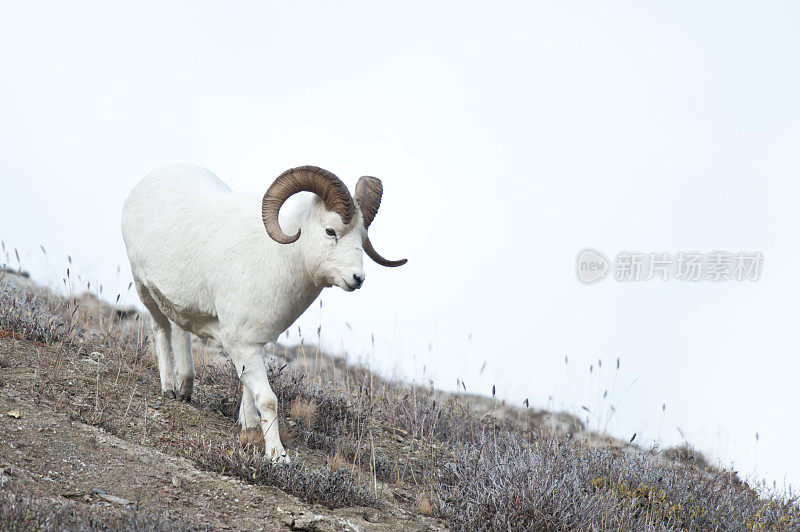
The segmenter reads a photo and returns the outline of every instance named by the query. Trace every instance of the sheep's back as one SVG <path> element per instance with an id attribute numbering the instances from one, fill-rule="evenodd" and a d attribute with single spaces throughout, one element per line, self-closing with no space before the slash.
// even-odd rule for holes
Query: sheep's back
<path id="1" fill-rule="evenodd" d="M 264 232 L 258 213 L 258 198 L 235 193 L 210 171 L 197 166 L 182 164 L 174 164 L 158 168 L 143 178 L 131 192 L 124 205 L 122 216 L 122 230 L 134 278 L 150 287 L 154 286 L 178 308 L 191 308 L 214 313 L 213 279 L 219 276 L 223 261 L 221 250 L 238 247 L 239 241 L 250 238 L 242 235 L 253 231 Z"/>

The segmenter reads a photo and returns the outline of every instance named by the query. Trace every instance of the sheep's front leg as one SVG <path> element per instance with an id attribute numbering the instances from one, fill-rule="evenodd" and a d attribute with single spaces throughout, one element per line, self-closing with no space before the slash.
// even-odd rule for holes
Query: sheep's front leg
<path id="1" fill-rule="evenodd" d="M 239 415 L 239 423 L 241 427 L 240 442 L 243 447 L 250 447 L 263 452 L 265 449 L 265 442 L 263 433 L 261 428 L 260 415 L 256 408 L 253 396 L 247 386 L 243 386 Z"/>
<path id="2" fill-rule="evenodd" d="M 234 346 L 224 345 L 225 349 L 229 354 L 243 383 L 243 405 L 240 411 L 240 421 L 246 434 L 250 423 L 258 422 L 263 437 L 265 456 L 277 463 L 288 463 L 290 460 L 281 442 L 279 434 L 277 411 L 277 399 L 268 382 L 263 346 Z M 242 440 L 260 447 L 258 437 L 245 436 Z"/>

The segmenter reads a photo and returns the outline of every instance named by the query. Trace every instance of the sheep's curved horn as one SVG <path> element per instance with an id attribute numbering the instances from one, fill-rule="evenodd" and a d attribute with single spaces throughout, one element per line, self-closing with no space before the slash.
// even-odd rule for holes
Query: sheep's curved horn
<path id="1" fill-rule="evenodd" d="M 278 214 L 281 206 L 291 195 L 303 191 L 311 192 L 317 195 L 324 201 L 326 209 L 339 214 L 344 224 L 350 224 L 355 214 L 355 207 L 352 196 L 344 183 L 332 173 L 315 166 L 303 166 L 284 171 L 270 186 L 264 196 L 262 204 L 262 219 L 268 234 L 275 241 L 284 244 L 294 243 L 300 237 L 300 230 L 293 236 L 286 235 L 279 225 Z"/>
<path id="2" fill-rule="evenodd" d="M 365 231 L 362 241 L 362 245 L 365 253 L 374 261 L 382 266 L 393 267 L 401 266 L 407 262 L 407 259 L 395 260 L 387 260 L 377 253 L 372 245 L 366 232 L 376 215 L 380 205 L 383 189 L 380 179 L 369 176 L 362 176 L 357 183 L 355 191 L 355 201 L 358 205 L 362 214 Z"/>
<path id="3" fill-rule="evenodd" d="M 401 266 L 407 263 L 407 259 L 393 260 L 389 260 L 384 258 L 376 252 L 370 241 L 368 236 L 365 234 L 362 241 L 362 245 L 365 252 L 371 259 L 380 265 L 388 267 L 394 267 Z"/>

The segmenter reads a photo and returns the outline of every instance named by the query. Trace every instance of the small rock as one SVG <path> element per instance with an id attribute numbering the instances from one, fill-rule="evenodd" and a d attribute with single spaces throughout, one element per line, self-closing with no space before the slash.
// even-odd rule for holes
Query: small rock
<path id="1" fill-rule="evenodd" d="M 363 512 L 363 516 L 364 520 L 371 523 L 376 523 L 380 521 L 380 517 L 378 513 L 367 510 Z"/>
<path id="2" fill-rule="evenodd" d="M 20 419 L 21 417 L 21 415 L 19 411 L 17 410 L 10 410 L 12 411 L 8 411 L 7 414 L 8 416 L 16 419 Z"/>
<path id="3" fill-rule="evenodd" d="M 177 489 L 179 489 L 181 486 L 181 480 L 180 478 L 176 476 L 172 476 L 172 477 L 171 481 L 173 486 Z"/>
<path id="4" fill-rule="evenodd" d="M 133 501 L 128 500 L 123 498 L 110 495 L 103 493 L 98 493 L 97 496 L 102 499 L 108 502 L 121 505 L 126 506 L 133 504 Z"/>
<path id="5" fill-rule="evenodd" d="M 296 530 L 311 532 L 326 532 L 340 529 L 334 523 L 327 519 L 323 515 L 305 514 L 301 514 L 293 519 L 291 524 L 287 525 Z M 285 518 L 283 523 L 286 523 Z"/>

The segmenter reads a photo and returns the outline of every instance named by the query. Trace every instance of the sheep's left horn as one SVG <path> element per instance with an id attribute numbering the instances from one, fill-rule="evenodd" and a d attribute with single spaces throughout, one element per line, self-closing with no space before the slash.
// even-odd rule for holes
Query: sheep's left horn
<path id="1" fill-rule="evenodd" d="M 300 237 L 300 231 L 291 236 L 284 233 L 279 224 L 278 215 L 281 206 L 291 195 L 303 191 L 313 192 L 321 198 L 324 202 L 326 209 L 339 214 L 344 224 L 350 224 L 355 214 L 355 207 L 352 196 L 344 183 L 332 173 L 315 166 L 303 166 L 284 171 L 271 185 L 264 196 L 262 204 L 262 219 L 269 236 L 278 243 L 289 244 L 294 242 Z"/>
<path id="2" fill-rule="evenodd" d="M 389 260 L 384 258 L 376 252 L 370 241 L 366 231 L 374 219 L 380 206 L 383 190 L 382 184 L 379 178 L 368 176 L 363 176 L 359 180 L 356 186 L 355 193 L 355 201 L 358 205 L 361 211 L 364 223 L 365 232 L 362 241 L 364 252 L 374 261 L 382 266 L 393 267 L 401 266 L 407 262 L 407 259 L 395 260 Z"/>

